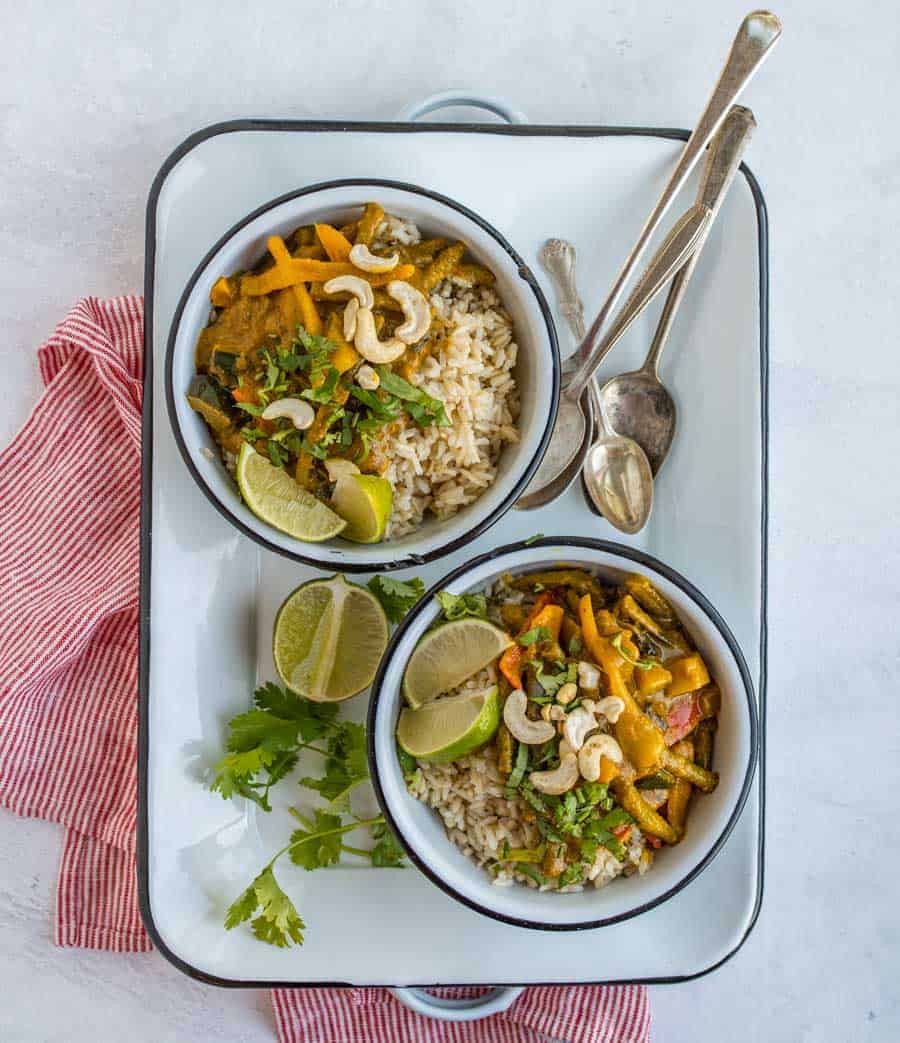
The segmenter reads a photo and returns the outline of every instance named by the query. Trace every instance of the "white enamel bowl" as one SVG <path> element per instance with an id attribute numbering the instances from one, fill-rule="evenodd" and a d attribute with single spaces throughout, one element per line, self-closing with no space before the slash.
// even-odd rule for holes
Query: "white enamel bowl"
<path id="1" fill-rule="evenodd" d="M 433 882 L 460 901 L 487 916 L 521 926 L 553 930 L 595 928 L 635 916 L 673 897 L 708 865 L 724 843 L 746 801 L 756 761 L 758 735 L 755 697 L 746 663 L 729 628 L 706 598 L 678 573 L 641 551 L 602 541 L 548 538 L 530 545 L 516 544 L 485 554 L 447 576 L 412 611 L 394 635 L 374 684 L 369 713 L 369 764 L 381 806 L 412 860 Z M 691 804 L 687 835 L 678 846 L 661 850 L 651 870 L 645 876 L 618 880 L 603 889 L 570 894 L 540 893 L 520 885 L 498 887 L 448 840 L 437 814 L 407 793 L 396 753 L 394 733 L 402 705 L 401 686 L 404 668 L 415 645 L 437 616 L 438 607 L 431 593 L 444 588 L 456 594 L 484 589 L 503 573 L 520 574 L 564 565 L 583 567 L 611 580 L 636 571 L 648 576 L 675 607 L 721 688 L 723 700 L 714 752 L 714 766 L 721 778 L 713 794 L 696 796 Z"/>
<path id="2" fill-rule="evenodd" d="M 267 548 L 311 565 L 346 571 L 397 568 L 422 563 L 453 551 L 485 531 L 512 506 L 539 465 L 553 427 L 559 395 L 559 357 L 554 327 L 546 301 L 531 271 L 505 239 L 482 218 L 448 198 L 411 185 L 382 181 L 333 181 L 306 188 L 269 203 L 235 226 L 216 244 L 197 269 L 182 296 L 171 328 L 166 363 L 166 386 L 169 415 L 179 448 L 192 475 L 215 506 L 239 529 Z M 414 533 L 388 543 L 361 546 L 338 538 L 321 544 L 299 542 L 260 521 L 244 506 L 202 419 L 188 406 L 185 396 L 194 373 L 194 346 L 209 317 L 209 290 L 219 276 L 253 265 L 265 252 L 269 235 L 286 235 L 301 225 L 316 222 L 345 223 L 358 213 L 361 205 L 370 200 L 378 200 L 388 212 L 416 222 L 423 235 L 463 240 L 474 257 L 494 272 L 500 297 L 512 317 L 519 350 L 516 372 L 521 404 L 519 443 L 503 450 L 494 484 L 475 502 L 444 522 L 428 518 Z"/>

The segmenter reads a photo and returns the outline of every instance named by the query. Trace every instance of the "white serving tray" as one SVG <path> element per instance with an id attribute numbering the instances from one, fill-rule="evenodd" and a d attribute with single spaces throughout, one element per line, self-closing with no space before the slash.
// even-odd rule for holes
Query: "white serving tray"
<path id="1" fill-rule="evenodd" d="M 257 942 L 247 930 L 223 931 L 224 910 L 285 839 L 292 826 L 282 806 L 307 799 L 288 781 L 275 790 L 276 808 L 269 816 L 205 791 L 201 776 L 220 754 L 226 719 L 247 707 L 254 684 L 272 675 L 270 644 L 274 610 L 288 592 L 315 572 L 262 549 L 236 532 L 208 502 L 179 457 L 166 413 L 162 366 L 170 323 L 183 288 L 212 243 L 258 205 L 301 186 L 348 176 L 409 181 L 451 196 L 488 218 L 532 265 L 545 238 L 562 235 L 578 247 L 580 288 L 589 314 L 597 307 L 678 155 L 683 132 L 614 128 L 243 121 L 211 127 L 187 140 L 162 167 L 148 205 L 146 293 L 147 312 L 142 559 L 139 881 L 143 916 L 157 947 L 184 972 L 225 985 L 394 985 L 681 981 L 710 971 L 738 950 L 755 922 L 762 897 L 765 697 L 767 315 L 766 224 L 763 199 L 749 171 L 738 179 L 711 234 L 663 362 L 665 378 L 680 404 L 680 432 L 657 482 L 654 515 L 640 536 L 621 540 L 661 558 L 696 584 L 725 616 L 742 647 L 760 698 L 761 763 L 750 799 L 724 848 L 702 875 L 670 901 L 630 921 L 590 932 L 539 933 L 498 923 L 456 903 L 415 870 L 380 870 L 350 866 L 308 874 L 282 861 L 277 874 L 308 924 L 304 947 L 281 951 Z M 511 512 L 472 545 L 418 572 L 428 585 L 476 553 L 537 533 L 617 538 L 609 526 L 588 511 L 577 483 L 562 499 L 536 513 Z M 650 340 L 659 309 L 641 316 L 606 364 L 607 375 L 637 366 Z M 361 721 L 366 698 L 347 708 Z M 564 356 L 573 347 L 558 321 Z"/>

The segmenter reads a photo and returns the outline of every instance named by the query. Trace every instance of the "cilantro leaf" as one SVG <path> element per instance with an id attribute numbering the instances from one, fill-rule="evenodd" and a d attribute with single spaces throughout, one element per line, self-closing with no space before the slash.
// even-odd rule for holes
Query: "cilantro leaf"
<path id="1" fill-rule="evenodd" d="M 259 416 L 264 412 L 264 407 L 256 404 L 241 402 L 236 402 L 235 405 L 240 409 L 246 412 L 252 416 Z"/>
<path id="2" fill-rule="evenodd" d="M 336 706 L 310 702 L 270 682 L 257 689 L 254 694 L 254 708 L 236 716 L 229 723 L 229 733 L 226 743 L 227 753 L 216 766 L 210 789 L 221 794 L 224 799 L 242 796 L 256 803 L 265 811 L 272 810 L 267 799 L 270 789 L 289 774 L 296 764 L 299 750 L 324 735 L 337 729 L 335 719 L 338 711 Z"/>
<path id="3" fill-rule="evenodd" d="M 543 663 L 538 660 L 530 660 L 536 664 L 535 671 L 535 679 L 543 689 L 546 696 L 554 696 L 564 684 L 575 681 L 577 676 L 577 667 L 576 663 L 570 663 L 563 671 L 552 674 L 543 672 Z"/>
<path id="4" fill-rule="evenodd" d="M 323 382 L 314 387 L 307 388 L 301 392 L 302 397 L 317 403 L 329 403 L 334 396 L 340 376 L 339 371 L 332 366 L 327 366 L 327 374 Z"/>
<path id="5" fill-rule="evenodd" d="M 543 626 L 539 626 L 529 630 L 522 634 L 517 638 L 518 643 L 524 647 L 529 647 L 538 642 L 550 640 L 552 635 L 549 629 Z"/>
<path id="6" fill-rule="evenodd" d="M 369 589 L 378 599 L 391 623 L 399 623 L 407 613 L 421 597 L 425 589 L 423 581 L 417 577 L 407 581 L 398 580 L 384 575 L 376 575 L 371 578 L 367 584 Z"/>
<path id="7" fill-rule="evenodd" d="M 418 768 L 418 763 L 415 757 L 410 754 L 397 743 L 396 747 L 398 759 L 404 776 L 414 773 Z"/>
<path id="8" fill-rule="evenodd" d="M 435 596 L 441 607 L 446 620 L 452 621 L 468 617 L 487 619 L 487 597 L 482 594 L 471 594 L 455 595 L 447 591 L 440 591 Z"/>
<path id="9" fill-rule="evenodd" d="M 366 406 L 374 418 L 381 421 L 395 420 L 401 411 L 400 401 L 393 397 L 382 398 L 376 392 L 363 389 L 356 385 L 352 385 L 349 389 L 351 396 Z"/>
<path id="10" fill-rule="evenodd" d="M 279 947 L 289 947 L 291 943 L 302 944 L 305 925 L 292 902 L 278 884 L 271 863 L 257 876 L 251 884 L 228 909 L 225 920 L 225 927 L 229 930 L 250 919 L 258 909 L 260 913 L 252 922 L 252 929 L 257 938 Z"/>
<path id="11" fill-rule="evenodd" d="M 267 711 L 259 709 L 252 709 L 233 718 L 229 723 L 229 736 L 227 742 L 227 748 L 230 752 L 243 753 L 252 751 L 258 747 L 268 752 L 274 753 L 293 748 L 296 744 L 299 727 L 298 721 L 284 720 Z"/>
<path id="12" fill-rule="evenodd" d="M 393 372 L 386 366 L 379 366 L 378 370 L 382 388 L 388 393 L 403 401 L 407 412 L 420 427 L 435 425 L 439 427 L 451 426 L 443 402 L 429 395 L 423 390 L 413 385 Z"/>
<path id="13" fill-rule="evenodd" d="M 268 454 L 274 467 L 283 467 L 287 460 L 287 456 L 276 442 L 270 439 L 267 443 Z"/>
<path id="14" fill-rule="evenodd" d="M 254 701 L 257 707 L 270 713 L 279 718 L 300 721 L 300 737 L 307 743 L 327 733 L 334 725 L 339 709 L 336 704 L 319 703 L 303 698 L 269 681 L 254 692 Z"/>
<path id="15" fill-rule="evenodd" d="M 316 809 L 313 828 L 309 829 L 300 828 L 291 833 L 289 852 L 290 860 L 308 871 L 336 864 L 341 856 L 342 834 L 346 830 L 343 826 L 341 816 Z"/>
<path id="16" fill-rule="evenodd" d="M 372 865 L 376 867 L 403 867 L 404 852 L 399 842 L 386 823 L 377 823 L 371 827 L 372 837 L 377 841 L 370 854 Z"/>
<path id="17" fill-rule="evenodd" d="M 302 786 L 314 790 L 333 805 L 340 805 L 352 789 L 369 778 L 366 750 L 365 726 L 351 722 L 341 722 L 334 735 L 329 738 L 325 772 L 321 778 L 304 777 L 299 781 Z"/>

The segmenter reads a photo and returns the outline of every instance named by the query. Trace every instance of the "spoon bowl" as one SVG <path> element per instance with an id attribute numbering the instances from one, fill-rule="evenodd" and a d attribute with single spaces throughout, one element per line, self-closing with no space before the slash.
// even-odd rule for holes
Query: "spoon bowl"
<path id="1" fill-rule="evenodd" d="M 653 474 L 647 457 L 637 444 L 630 438 L 606 434 L 597 439 L 588 452 L 584 467 L 584 481 L 586 489 L 595 506 L 616 529 L 628 535 L 634 535 L 642 529 L 648 520 L 652 509 L 653 495 Z"/>
<path id="2" fill-rule="evenodd" d="M 656 476 L 671 447 L 676 432 L 677 410 L 675 400 L 653 371 L 648 373 L 644 368 L 614 376 L 604 384 L 599 392 L 601 408 L 614 431 L 638 443 L 646 455 L 652 475 Z"/>

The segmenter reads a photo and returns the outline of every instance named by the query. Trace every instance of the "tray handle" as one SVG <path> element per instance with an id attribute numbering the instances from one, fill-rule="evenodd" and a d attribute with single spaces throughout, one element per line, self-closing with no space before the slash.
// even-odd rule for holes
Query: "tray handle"
<path id="1" fill-rule="evenodd" d="M 483 995 L 470 998 L 451 999 L 433 995 L 423 988 L 393 988 L 389 990 L 398 1001 L 417 1013 L 433 1019 L 456 1022 L 472 1021 L 489 1017 L 506 1011 L 524 991 L 524 986 L 494 988 Z"/>
<path id="2" fill-rule="evenodd" d="M 520 110 L 501 97 L 494 95 L 489 95 L 463 88 L 457 88 L 435 93 L 419 101 L 405 106 L 398 114 L 397 119 L 406 122 L 413 122 L 425 115 L 445 108 L 456 107 L 470 107 L 491 112 L 511 124 L 523 124 L 528 122 L 526 115 Z"/>
<path id="3" fill-rule="evenodd" d="M 478 997 L 454 999 L 438 997 L 421 988 L 393 988 L 389 990 L 399 1002 L 423 1016 L 439 1020 L 458 1022 L 478 1020 L 506 1011 L 522 993 L 524 986 L 497 987 Z M 525 114 L 502 98 L 465 89 L 453 89 L 436 93 L 403 108 L 397 117 L 399 121 L 412 122 L 430 113 L 452 107 L 469 107 L 489 111 L 512 125 L 527 123 Z"/>

